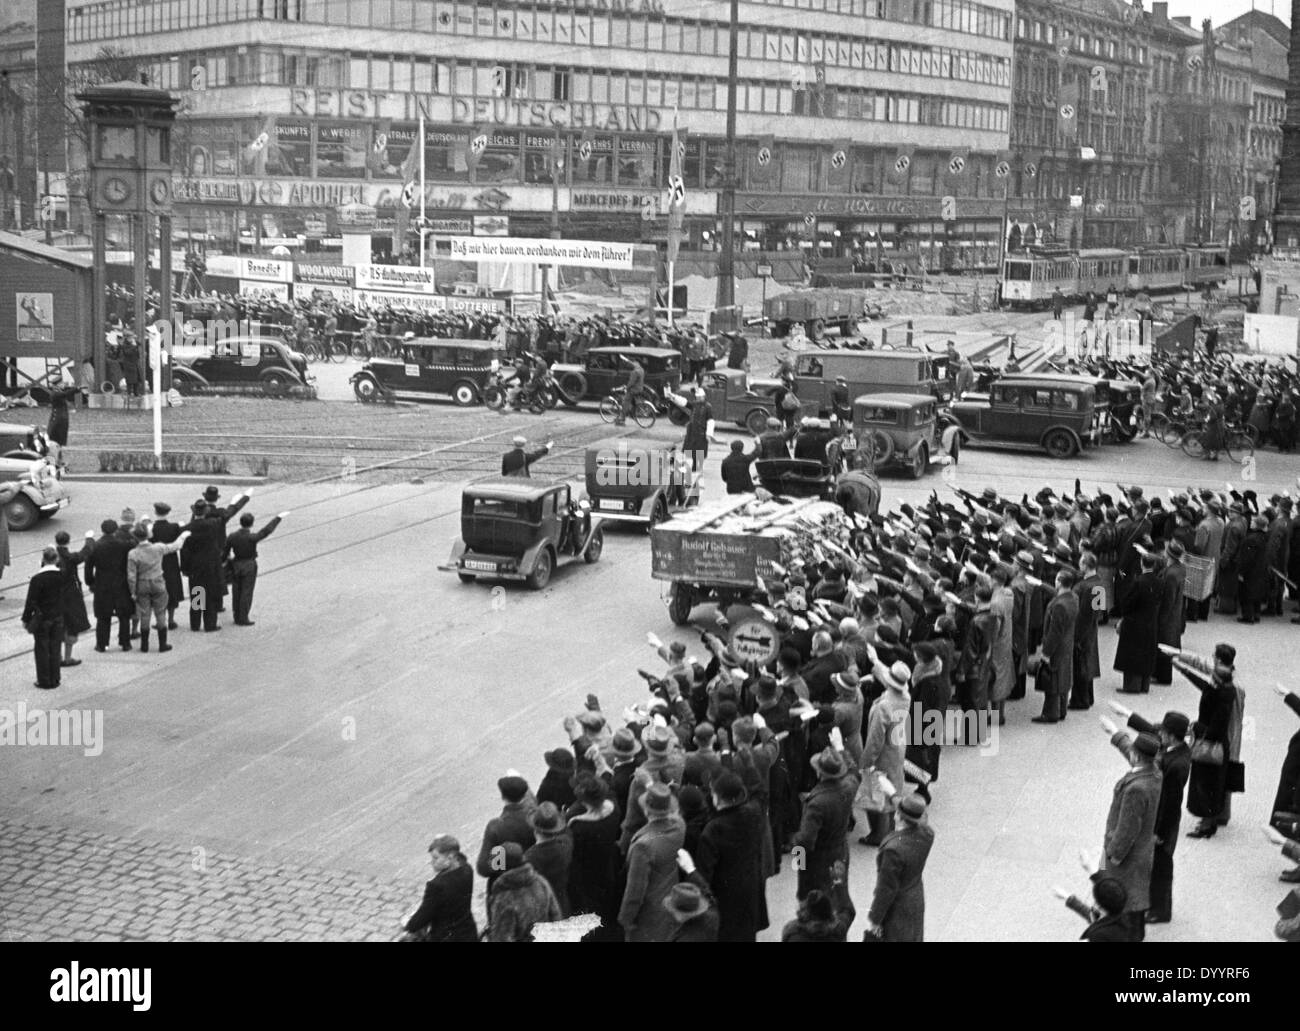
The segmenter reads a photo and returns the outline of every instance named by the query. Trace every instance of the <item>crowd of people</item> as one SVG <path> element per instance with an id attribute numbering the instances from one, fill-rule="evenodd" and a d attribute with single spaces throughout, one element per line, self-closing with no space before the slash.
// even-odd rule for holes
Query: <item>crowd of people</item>
<path id="1" fill-rule="evenodd" d="M 77 549 L 66 531 L 57 532 L 53 544 L 43 550 L 40 569 L 30 580 L 20 621 L 33 639 L 37 689 L 59 688 L 63 670 L 82 664 L 73 652 L 80 635 L 94 629 L 96 653 L 108 653 L 115 619 L 119 651 L 150 651 L 153 632 L 159 653 L 173 650 L 169 634 L 179 628 L 175 613 L 184 604 L 189 610 L 189 630 L 211 632 L 221 630 L 219 618 L 229 595 L 235 626 L 252 627 L 251 611 L 258 570 L 258 547 L 289 513 L 282 512 L 256 530 L 254 514 L 242 511 L 252 496 L 251 487 L 223 506 L 218 488 L 210 485 L 190 507 L 190 519 L 183 524 L 170 518 L 171 506 L 165 502 L 153 503 L 153 518 L 141 518 L 130 508 L 101 524 L 99 537 L 89 530 Z M 239 514 L 239 529 L 228 533 L 228 523 Z M 87 611 L 85 589 L 89 588 L 93 606 Z"/>
<path id="2" fill-rule="evenodd" d="M 1052 725 L 1096 704 L 1100 625 L 1120 619 L 1115 670 L 1125 675 L 1119 693 L 1140 694 L 1178 674 L 1200 691 L 1194 715 L 1174 711 L 1151 723 L 1115 698 L 1110 707 L 1137 736 L 1102 720 L 1131 767 L 1116 789 L 1104 836 L 1090 904 L 1059 891 L 1089 921 L 1088 940 L 1142 940 L 1146 924 L 1173 920 L 1173 855 L 1185 793 L 1194 837 L 1209 838 L 1231 818 L 1231 795 L 1244 789 L 1241 740 L 1245 693 L 1235 680 L 1236 649 L 1223 642 L 1205 659 L 1181 649 L 1184 620 L 1206 618 L 1201 601 L 1187 594 L 1184 557 L 1217 552 L 1220 597 L 1239 597 L 1243 566 L 1221 549 L 1219 510 L 1238 520 L 1257 499 L 1193 489 L 1165 503 L 1134 486 L 1086 495 L 1076 480 L 1073 493 L 1003 498 L 991 489 L 867 518 L 856 516 L 818 544 L 819 562 L 772 570 L 750 604 L 776 629 L 779 643 L 771 662 L 744 661 L 727 644 L 727 619 L 700 637 L 709 661 L 692 659 L 683 643 L 647 638 L 665 667 L 641 672 L 650 697 L 615 717 L 591 694 L 581 712 L 564 720 L 570 746 L 545 753 L 546 774 L 535 785 L 514 770 L 498 781 L 503 811 L 489 822 L 473 862 L 446 836 L 430 846 L 435 876 L 405 930 L 412 939 L 472 940 L 479 935 L 470 910 L 474 875 L 487 881 L 487 940 L 528 940 L 532 927 L 581 915 L 599 918 L 589 940 L 752 940 L 768 926 L 768 882 L 787 858 L 797 873 L 798 916 L 781 930 L 783 941 L 844 940 L 857 912 L 845 885 L 854 842 L 875 850 L 877 875 L 863 930 L 867 939 L 920 941 L 924 936 L 924 868 L 935 837 L 926 812 L 938 785 L 944 747 L 987 745 L 1006 719 L 1006 705 L 1042 693 L 1038 724 Z M 1300 732 L 1283 763 L 1271 832 L 1294 844 L 1300 817 Z M 1259 514 L 1292 532 L 1289 499 L 1276 495 Z"/>

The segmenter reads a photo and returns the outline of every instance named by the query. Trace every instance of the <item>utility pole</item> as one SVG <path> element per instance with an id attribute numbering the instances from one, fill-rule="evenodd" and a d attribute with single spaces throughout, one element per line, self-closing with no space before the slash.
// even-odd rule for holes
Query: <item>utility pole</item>
<path id="1" fill-rule="evenodd" d="M 721 233 L 715 308 L 726 309 L 734 305 L 735 294 L 733 253 L 734 249 L 735 196 L 737 163 L 736 144 L 739 0 L 730 0 L 729 26 L 725 164 L 720 205 Z"/>

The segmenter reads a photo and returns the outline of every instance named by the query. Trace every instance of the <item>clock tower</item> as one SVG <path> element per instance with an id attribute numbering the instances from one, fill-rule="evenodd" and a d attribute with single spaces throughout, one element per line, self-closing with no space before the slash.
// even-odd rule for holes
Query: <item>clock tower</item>
<path id="1" fill-rule="evenodd" d="M 134 330 L 144 358 L 146 341 L 146 305 L 151 221 L 157 217 L 162 301 L 158 317 L 171 320 L 171 246 L 172 176 L 171 131 L 178 101 L 167 91 L 132 82 L 119 82 L 89 88 L 77 95 L 87 122 L 89 142 L 87 198 L 93 215 L 95 316 L 94 357 L 97 381 L 103 383 L 105 372 L 104 358 L 107 219 L 114 216 L 130 223 L 133 258 L 135 306 Z"/>

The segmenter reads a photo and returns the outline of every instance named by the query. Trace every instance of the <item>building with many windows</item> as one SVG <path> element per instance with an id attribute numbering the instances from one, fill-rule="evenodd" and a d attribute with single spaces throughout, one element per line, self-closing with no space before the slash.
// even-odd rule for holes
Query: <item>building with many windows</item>
<path id="1" fill-rule="evenodd" d="M 351 202 L 374 205 L 384 228 L 397 221 L 404 174 L 422 117 L 425 125 L 425 206 L 439 231 L 547 235 L 555 207 L 565 236 L 657 242 L 666 238 L 665 188 L 673 124 L 686 135 L 687 247 L 708 251 L 717 245 L 719 193 L 726 181 L 728 6 L 676 0 L 508 0 L 472 3 L 419 0 L 68 0 L 68 63 L 89 62 L 107 45 L 135 56 L 155 84 L 185 93 L 175 184 L 178 228 L 223 251 L 278 245 L 328 251 L 337 236 L 336 209 Z M 741 0 L 738 33 L 736 231 L 746 250 L 798 248 L 817 255 L 903 262 L 915 268 L 992 266 L 997 259 L 1010 119 L 1013 0 Z"/>

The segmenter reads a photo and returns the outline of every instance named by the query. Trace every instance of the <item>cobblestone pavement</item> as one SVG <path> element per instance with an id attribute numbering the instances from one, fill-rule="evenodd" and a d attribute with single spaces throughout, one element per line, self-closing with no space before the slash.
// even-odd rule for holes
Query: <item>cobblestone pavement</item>
<path id="1" fill-rule="evenodd" d="M 159 941 L 388 941 L 398 935 L 395 918 L 414 903 L 409 895 L 363 875 L 299 863 L 246 857 L 102 832 L 61 820 L 57 827 L 0 814 L 0 839 L 6 843 L 0 855 L 0 940 Z"/>

